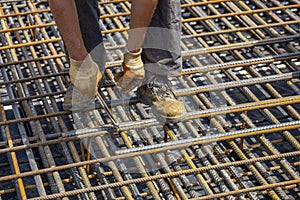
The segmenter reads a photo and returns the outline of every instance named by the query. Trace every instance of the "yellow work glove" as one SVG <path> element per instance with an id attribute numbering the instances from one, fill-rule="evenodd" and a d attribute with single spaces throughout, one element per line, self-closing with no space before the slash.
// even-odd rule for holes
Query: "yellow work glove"
<path id="1" fill-rule="evenodd" d="M 102 77 L 102 75 L 99 69 L 97 64 L 93 61 L 90 55 L 89 55 L 82 61 L 77 61 L 71 58 L 70 59 L 70 68 L 69 73 L 71 82 L 80 92 L 81 93 L 90 98 L 94 98 L 97 94 L 98 90 L 98 84 L 100 81 Z"/>
<path id="2" fill-rule="evenodd" d="M 144 66 L 143 61 L 142 63 L 141 57 L 142 49 L 140 49 L 137 53 L 133 53 L 129 52 L 126 48 L 124 55 L 124 60 L 122 64 L 123 70 L 123 71 L 118 73 L 115 77 L 115 81 L 117 82 L 117 85 L 121 87 L 123 93 L 128 93 L 136 87 L 141 85 L 142 82 L 145 75 Z"/>

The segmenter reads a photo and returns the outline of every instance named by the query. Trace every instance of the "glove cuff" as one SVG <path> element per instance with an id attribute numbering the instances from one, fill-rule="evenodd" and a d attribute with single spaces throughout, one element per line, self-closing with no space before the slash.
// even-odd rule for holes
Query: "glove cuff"
<path id="1" fill-rule="evenodd" d="M 135 53 L 130 52 L 126 47 L 124 55 L 124 63 L 127 68 L 133 72 L 137 71 L 138 70 L 143 69 L 144 65 L 141 58 L 142 49 L 139 49 L 139 51 Z"/>
<path id="2" fill-rule="evenodd" d="M 81 65 L 83 61 L 79 61 L 72 59 L 74 58 L 69 57 L 70 63 L 70 68 L 73 69 L 71 68 L 79 69 L 79 68 Z"/>
<path id="3" fill-rule="evenodd" d="M 81 64 L 82 66 L 82 61 L 77 61 L 73 59 L 70 56 L 69 58 L 70 62 L 70 66 L 69 73 L 71 83 L 74 83 L 78 72 L 80 68 Z"/>
<path id="4" fill-rule="evenodd" d="M 133 56 L 137 56 L 141 55 L 142 51 L 142 48 L 139 49 L 139 51 L 134 53 L 129 51 L 127 47 L 125 47 L 125 53 L 127 53 Z"/>

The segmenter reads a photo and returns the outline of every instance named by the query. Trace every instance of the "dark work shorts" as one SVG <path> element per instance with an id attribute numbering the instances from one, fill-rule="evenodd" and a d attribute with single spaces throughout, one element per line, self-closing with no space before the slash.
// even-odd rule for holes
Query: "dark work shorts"
<path id="1" fill-rule="evenodd" d="M 144 42 L 143 49 L 143 60 L 145 64 L 145 69 L 153 74 L 167 76 L 172 76 L 181 74 L 182 63 L 180 42 L 181 30 L 181 6 L 179 0 L 159 0 L 157 7 L 155 11 L 152 19 Z"/>
<path id="2" fill-rule="evenodd" d="M 157 74 L 167 76 L 173 76 L 181 73 L 181 50 L 180 46 L 181 24 L 181 15 L 180 0 L 159 0 L 157 7 L 155 11 L 146 35 L 145 41 L 143 47 L 142 59 L 145 64 L 146 73 Z M 105 61 L 105 53 L 102 36 L 101 36 L 99 24 L 99 17 L 100 15 L 97 2 L 96 0 L 75 0 L 77 8 L 82 36 L 87 49 L 91 54 L 94 60 L 104 69 Z"/>

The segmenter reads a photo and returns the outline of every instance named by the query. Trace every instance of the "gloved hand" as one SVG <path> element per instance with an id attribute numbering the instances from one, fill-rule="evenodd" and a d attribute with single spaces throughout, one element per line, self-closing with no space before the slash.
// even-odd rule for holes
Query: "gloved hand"
<path id="1" fill-rule="evenodd" d="M 89 55 L 82 61 L 77 61 L 70 58 L 70 68 L 69 73 L 71 82 L 80 92 L 81 93 L 90 98 L 94 98 L 97 94 L 98 88 L 98 84 L 100 81 L 102 77 L 102 75 L 99 69 L 97 64 L 93 61 L 90 55 Z"/>
<path id="2" fill-rule="evenodd" d="M 142 82 L 145 75 L 144 65 L 141 59 L 141 55 L 142 49 L 140 49 L 137 53 L 133 53 L 129 52 L 126 48 L 124 55 L 124 60 L 122 64 L 123 70 L 123 71 L 118 73 L 114 78 L 117 83 L 117 85 L 121 87 L 123 93 L 127 93 L 134 89 L 135 87 L 140 86 Z"/>

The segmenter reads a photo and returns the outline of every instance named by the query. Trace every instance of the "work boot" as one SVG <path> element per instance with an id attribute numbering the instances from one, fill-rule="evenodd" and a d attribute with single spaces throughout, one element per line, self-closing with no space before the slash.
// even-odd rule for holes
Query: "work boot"
<path id="1" fill-rule="evenodd" d="M 164 122 L 168 122 L 175 123 L 181 121 L 185 118 L 187 112 L 182 101 L 177 100 L 167 82 L 167 78 L 156 78 L 154 77 L 146 84 L 143 85 L 137 89 L 137 96 L 139 100 L 143 103 L 152 107 L 153 114 L 157 117 L 159 121 Z"/>
<path id="2" fill-rule="evenodd" d="M 70 68 L 69 72 L 70 78 L 70 84 L 64 97 L 64 101 L 63 106 L 64 110 L 72 110 L 70 111 L 82 110 L 93 106 L 94 101 L 98 91 L 98 85 L 102 77 L 102 75 L 99 69 L 97 64 L 93 60 L 89 54 L 84 61 L 76 61 L 70 58 Z"/>

